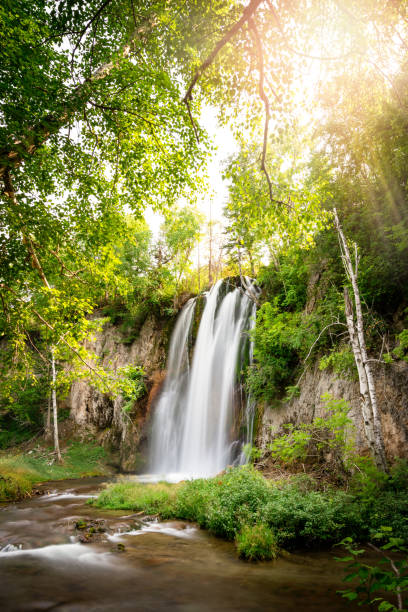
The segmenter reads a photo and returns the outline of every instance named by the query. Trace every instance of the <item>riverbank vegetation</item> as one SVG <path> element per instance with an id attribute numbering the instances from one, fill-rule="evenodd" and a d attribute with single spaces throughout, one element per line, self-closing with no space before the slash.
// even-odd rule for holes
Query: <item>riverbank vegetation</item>
<path id="1" fill-rule="evenodd" d="M 31 495 L 35 486 L 46 481 L 58 480 L 105 475 L 111 473 L 112 469 L 107 467 L 107 455 L 103 448 L 91 442 L 79 441 L 69 443 L 66 448 L 62 450 L 62 463 L 56 462 L 52 446 L 37 445 L 22 452 L 18 450 L 14 453 L 3 451 L 0 455 L 0 502 L 7 502 L 16 501 Z"/>
<path id="2" fill-rule="evenodd" d="M 408 541 L 408 467 L 398 463 L 391 471 L 390 476 L 384 480 L 372 464 L 361 482 L 357 476 L 346 489 L 339 489 L 321 482 L 309 475 L 302 474 L 275 480 L 267 479 L 251 466 L 231 469 L 213 478 L 189 481 L 173 485 L 162 483 L 155 485 L 124 481 L 109 485 L 92 504 L 98 507 L 139 511 L 165 519 L 177 518 L 196 522 L 201 527 L 220 537 L 236 542 L 238 552 L 243 558 L 252 559 L 275 558 L 278 548 L 287 550 L 328 547 L 338 544 L 344 537 L 351 537 L 358 541 L 365 541 L 380 531 L 382 526 L 387 526 L 395 537 Z"/>

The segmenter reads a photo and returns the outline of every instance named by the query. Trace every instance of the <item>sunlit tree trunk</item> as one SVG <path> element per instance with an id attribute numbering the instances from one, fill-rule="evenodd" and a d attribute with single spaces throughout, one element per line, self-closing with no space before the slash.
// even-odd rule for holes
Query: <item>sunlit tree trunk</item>
<path id="1" fill-rule="evenodd" d="M 358 264 L 359 260 L 356 245 L 355 249 L 355 258 L 354 267 L 349 248 L 339 221 L 336 208 L 334 209 L 335 223 L 339 239 L 344 267 L 352 286 L 355 309 L 355 318 L 353 304 L 347 290 L 345 290 L 345 310 L 350 339 L 359 377 L 361 400 L 361 406 L 366 436 L 378 468 L 386 471 L 387 467 L 381 423 L 378 406 L 373 373 L 367 352 L 364 330 L 364 324 L 358 282 Z"/>

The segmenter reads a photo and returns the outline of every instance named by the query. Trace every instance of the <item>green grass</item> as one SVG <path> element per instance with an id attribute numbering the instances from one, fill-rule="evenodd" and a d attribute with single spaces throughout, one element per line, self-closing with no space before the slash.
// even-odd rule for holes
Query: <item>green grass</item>
<path id="1" fill-rule="evenodd" d="M 0 502 L 11 501 L 25 497 L 30 495 L 35 484 L 50 480 L 58 480 L 101 475 L 107 472 L 103 464 L 105 457 L 105 452 L 103 448 L 93 444 L 81 442 L 73 442 L 63 453 L 63 464 L 54 463 L 52 449 L 38 449 L 29 454 L 0 454 Z"/>
<path id="2" fill-rule="evenodd" d="M 244 525 L 236 537 L 236 547 L 239 556 L 247 561 L 266 560 L 276 559 L 279 554 L 279 549 L 274 532 L 266 525 L 261 523 L 254 525 Z"/>
<path id="3" fill-rule="evenodd" d="M 143 484 L 124 480 L 102 491 L 94 505 L 105 508 L 112 509 L 122 509 L 136 511 L 142 511 L 149 515 L 159 514 L 165 518 L 170 518 L 174 517 L 174 507 L 176 500 L 179 485 L 172 485 L 167 483 L 149 484 Z"/>
<path id="4" fill-rule="evenodd" d="M 253 468 L 245 467 L 230 470 L 212 479 L 199 479 L 174 485 L 163 483 L 148 485 L 126 481 L 109 485 L 92 503 L 98 507 L 141 511 L 167 519 L 172 518 L 194 521 L 215 535 L 235 542 L 240 556 L 246 559 L 270 559 L 276 556 L 278 547 L 287 549 L 328 547 L 348 536 L 364 541 L 370 537 L 370 533 L 385 525 L 391 527 L 394 535 L 408 540 L 408 491 L 405 487 L 398 491 L 383 484 L 371 495 L 347 492 L 333 488 L 322 491 L 311 477 L 295 477 L 288 481 L 280 482 L 267 480 Z"/>

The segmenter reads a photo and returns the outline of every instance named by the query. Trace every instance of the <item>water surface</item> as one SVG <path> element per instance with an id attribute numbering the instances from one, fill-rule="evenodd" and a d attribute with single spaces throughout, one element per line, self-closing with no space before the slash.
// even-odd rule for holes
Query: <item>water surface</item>
<path id="1" fill-rule="evenodd" d="M 100 478 L 47 484 L 44 488 L 50 493 L 0 508 L 0 550 L 7 546 L 8 552 L 0 552 L 0 611 L 21 612 L 53 610 L 68 612 L 97 611 L 167 611 L 171 612 L 232 611 L 351 611 L 362 609 L 351 606 L 335 593 L 341 586 L 341 570 L 330 553 L 298 554 L 273 562 L 250 564 L 237 560 L 233 544 L 212 537 L 190 524 L 182 522 L 161 523 L 143 520 L 140 516 L 122 511 L 104 511 L 92 508 L 85 502 L 103 486 Z M 83 526 L 82 520 L 88 527 L 79 530 L 76 526 Z M 95 533 L 89 535 L 90 525 Z"/>

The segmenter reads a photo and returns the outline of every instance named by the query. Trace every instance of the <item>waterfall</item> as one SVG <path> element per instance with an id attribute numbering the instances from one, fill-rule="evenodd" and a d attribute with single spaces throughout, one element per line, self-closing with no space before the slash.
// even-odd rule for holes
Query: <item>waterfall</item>
<path id="1" fill-rule="evenodd" d="M 253 403 L 245 403 L 246 435 L 239 441 L 237 421 L 240 405 L 240 395 L 237 391 L 237 383 L 244 360 L 251 357 L 252 347 L 248 339 L 248 330 L 254 325 L 255 304 L 241 288 L 230 290 L 224 281 L 218 281 L 205 296 L 205 305 L 198 330 L 191 365 L 189 361 L 189 347 L 196 300 L 192 299 L 185 306 L 180 314 L 171 338 L 166 380 L 154 413 L 150 457 L 151 472 L 160 477 L 170 480 L 179 480 L 183 478 L 206 477 L 214 475 L 232 463 L 244 463 L 242 444 L 252 440 L 253 418 Z"/>

